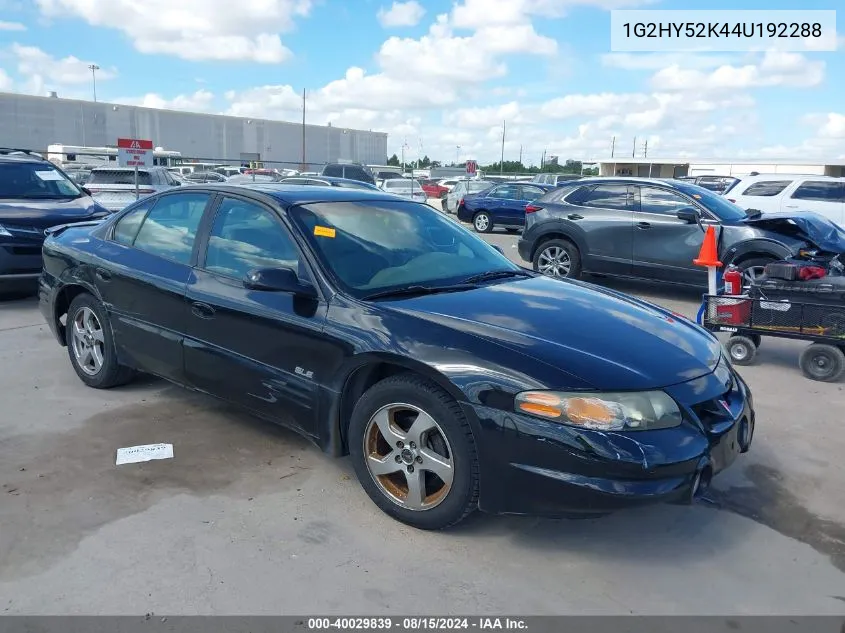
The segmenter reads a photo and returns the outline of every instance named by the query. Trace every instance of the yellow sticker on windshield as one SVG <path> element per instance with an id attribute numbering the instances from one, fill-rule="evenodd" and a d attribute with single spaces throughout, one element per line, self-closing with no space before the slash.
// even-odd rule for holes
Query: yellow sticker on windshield
<path id="1" fill-rule="evenodd" d="M 319 236 L 332 238 L 336 238 L 336 229 L 328 227 L 318 226 L 314 226 L 314 235 Z"/>
<path id="2" fill-rule="evenodd" d="M 698 194 L 693 194 L 693 197 L 698 200 L 702 199 L 700 198 L 702 197 Z"/>

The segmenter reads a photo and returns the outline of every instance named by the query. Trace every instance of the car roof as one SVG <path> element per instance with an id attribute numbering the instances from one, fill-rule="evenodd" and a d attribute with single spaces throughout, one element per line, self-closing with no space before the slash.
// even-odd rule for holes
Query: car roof
<path id="1" fill-rule="evenodd" d="M 332 186 L 316 186 L 287 185 L 283 183 L 257 182 L 246 182 L 237 184 L 213 183 L 192 185 L 185 187 L 168 190 L 168 192 L 208 190 L 217 192 L 242 193 L 246 190 L 269 196 L 286 207 L 317 202 L 381 201 L 398 201 L 396 196 L 377 189 L 336 187 Z"/>
<path id="2" fill-rule="evenodd" d="M 740 181 L 774 180 L 783 179 L 803 179 L 840 181 L 845 179 L 839 177 L 835 177 L 824 175 L 800 174 L 772 173 L 766 174 L 761 174 L 742 176 L 738 177 Z"/>
<path id="3" fill-rule="evenodd" d="M 92 167 L 91 171 L 126 171 L 133 172 L 135 168 L 134 167 L 114 166 L 110 166 L 105 165 L 101 166 Z M 139 167 L 139 171 L 144 171 L 161 170 L 168 171 L 168 169 L 164 167 L 156 166 L 151 167 Z"/>

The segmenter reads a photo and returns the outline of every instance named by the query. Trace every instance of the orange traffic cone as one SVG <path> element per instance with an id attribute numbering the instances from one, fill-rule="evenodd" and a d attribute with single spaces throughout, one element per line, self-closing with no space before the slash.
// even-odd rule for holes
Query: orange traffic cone
<path id="1" fill-rule="evenodd" d="M 718 257 L 715 232 L 713 226 L 708 226 L 698 257 L 693 260 L 694 265 L 705 267 L 719 267 L 724 266 Z"/>

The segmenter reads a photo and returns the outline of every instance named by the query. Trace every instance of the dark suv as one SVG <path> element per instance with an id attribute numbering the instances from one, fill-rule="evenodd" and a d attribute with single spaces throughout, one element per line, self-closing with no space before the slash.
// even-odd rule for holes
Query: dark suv
<path id="1" fill-rule="evenodd" d="M 342 178 L 360 181 L 375 185 L 375 178 L 368 166 L 357 164 L 332 163 L 324 165 L 320 175 L 331 177 Z"/>
<path id="2" fill-rule="evenodd" d="M 636 178 L 613 178 L 606 177 L 580 180 L 554 190 L 527 205 L 525 229 L 517 248 L 522 259 L 533 263 L 534 270 L 552 276 L 576 278 L 582 273 L 639 278 L 702 287 L 707 285 L 706 269 L 693 265 L 702 244 L 705 227 L 717 226 L 720 259 L 725 265 L 736 264 L 748 280 L 761 273 L 765 264 L 798 254 L 799 249 L 815 247 L 808 237 L 787 221 L 788 213 L 771 216 L 744 210 L 712 191 L 686 182 Z"/>
<path id="3" fill-rule="evenodd" d="M 67 175 L 41 156 L 21 150 L 0 150 L 0 288 L 7 286 L 12 282 L 38 279 L 42 266 L 41 249 L 46 229 L 56 225 L 99 219 L 108 215 L 108 211 L 96 203 L 84 188 L 72 181 Z"/>

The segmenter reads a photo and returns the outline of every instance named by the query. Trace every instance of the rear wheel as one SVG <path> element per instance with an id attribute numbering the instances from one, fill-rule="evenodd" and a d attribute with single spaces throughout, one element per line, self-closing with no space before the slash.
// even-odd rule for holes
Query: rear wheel
<path id="1" fill-rule="evenodd" d="M 387 514 L 398 520 L 418 528 L 436 530 L 454 525 L 476 509 L 479 489 L 479 472 L 477 452 L 469 425 L 458 403 L 440 387 L 421 377 L 410 373 L 384 379 L 367 391 L 356 404 L 349 426 L 349 448 L 356 474 L 362 486 L 374 503 Z"/>
<path id="2" fill-rule="evenodd" d="M 837 382 L 845 372 L 845 353 L 837 347 L 830 345 L 815 343 L 805 349 L 800 356 L 799 365 L 805 376 L 814 380 L 826 382 Z"/>
<path id="3" fill-rule="evenodd" d="M 491 233 L 494 225 L 490 216 L 487 211 L 478 211 L 473 218 L 473 225 L 476 232 L 483 233 Z"/>
<path id="4" fill-rule="evenodd" d="M 533 267 L 535 271 L 548 276 L 564 278 L 579 278 L 581 270 L 580 254 L 574 244 L 565 239 L 552 239 L 541 244 L 535 253 L 533 260 Z"/>
<path id="5" fill-rule="evenodd" d="M 65 330 L 67 347 L 71 363 L 79 378 L 87 385 L 94 388 L 105 389 L 121 385 L 130 381 L 136 375 L 133 369 L 118 364 L 111 328 L 104 309 L 98 300 L 90 294 L 84 293 L 77 296 L 71 303 L 68 309 Z"/>

